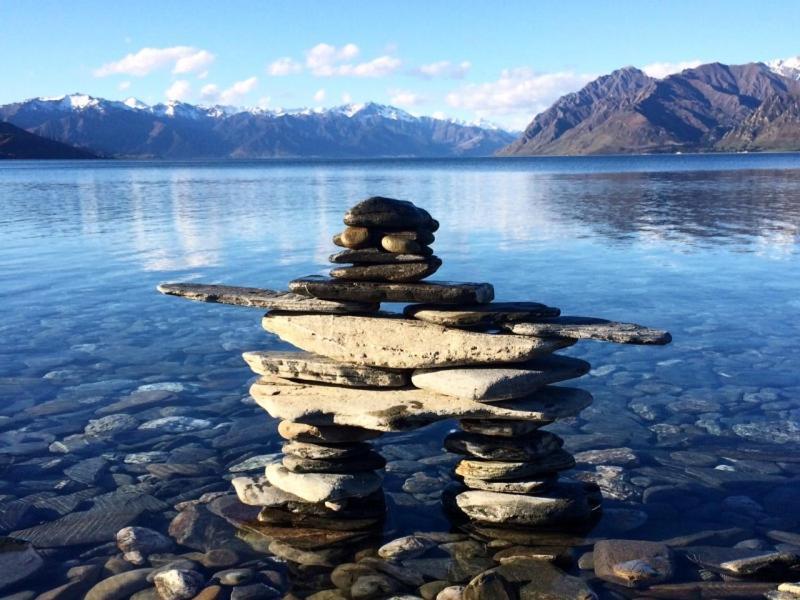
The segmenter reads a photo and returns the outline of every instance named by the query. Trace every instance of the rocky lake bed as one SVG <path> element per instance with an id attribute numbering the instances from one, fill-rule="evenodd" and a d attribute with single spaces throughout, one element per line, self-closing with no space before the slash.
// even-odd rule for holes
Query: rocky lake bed
<path id="1" fill-rule="evenodd" d="M 575 314 L 632 319 L 670 330 L 673 344 L 663 347 L 615 345 L 584 341 L 558 350 L 573 385 L 595 396 L 592 404 L 541 429 L 553 435 L 531 438 L 527 445 L 482 446 L 476 432 L 450 419 L 353 443 L 368 445 L 381 460 L 359 448 L 336 460 L 363 463 L 382 472 L 383 509 L 371 501 L 354 507 L 341 529 L 316 527 L 310 512 L 307 526 L 284 527 L 280 539 L 237 501 L 233 479 L 258 476 L 285 451 L 278 425 L 247 392 L 256 379 L 240 355 L 249 351 L 292 353 L 295 349 L 260 329 L 261 309 L 182 302 L 155 294 L 155 285 L 165 280 L 225 281 L 281 289 L 299 274 L 315 272 L 319 253 L 301 244 L 306 232 L 291 233 L 301 258 L 260 277 L 266 263 L 238 268 L 232 258 L 147 269 L 141 261 L 166 259 L 158 254 L 172 234 L 144 238 L 133 259 L 120 253 L 103 266 L 61 264 L 49 283 L 28 283 L 3 296 L 13 317 L 0 323 L 0 536 L 0 599 L 261 598 L 587 599 L 592 598 L 797 598 L 800 575 L 800 397 L 798 325 L 787 316 L 797 311 L 796 238 L 788 262 L 765 251 L 778 245 L 772 237 L 759 248 L 696 247 L 685 254 L 637 249 L 637 274 L 602 265 L 583 249 L 584 272 L 559 243 L 531 248 L 510 236 L 490 260 L 500 230 L 468 249 L 470 220 L 452 219 L 459 236 L 436 233 L 447 279 L 494 281 L 498 302 L 531 300 Z M 481 474 L 492 464 L 506 465 L 554 448 L 556 435 L 576 464 L 559 478 L 559 485 L 596 485 L 602 495 L 602 516 L 591 527 L 530 531 L 523 527 L 502 528 L 457 518 L 447 507 L 460 452 L 479 453 Z M 75 242 L 68 231 L 61 246 L 30 255 L 3 283 L 47 264 Z M 606 263 L 621 259 L 631 243 L 595 229 Z M 509 388 L 486 382 L 478 393 L 497 410 Z M 17 215 L 16 251 L 40 227 Z M 441 328 L 441 319 L 478 317 L 445 315 L 428 305 L 416 318 Z M 549 272 L 531 275 L 523 261 L 536 250 L 545 257 L 534 265 Z M 438 394 L 435 374 L 419 372 L 416 384 Z M 322 226 L 330 236 L 346 203 L 341 201 Z M 798 207 L 790 203 L 781 220 L 798 224 Z M 112 233 L 84 222 L 82 228 L 104 239 Z M 429 205 L 446 229 L 446 205 Z M 330 458 L 307 454 L 305 468 Z M 292 454 L 318 452 L 297 441 Z M 96 186 L 119 185 L 100 172 Z M 380 385 L 408 384 L 385 375 Z M 735 225 L 759 229 L 743 216 Z M 624 195 L 629 181 L 612 182 Z M 516 502 L 509 510 L 516 514 L 527 509 Z M 548 289 L 547 280 L 559 280 L 559 289 Z M 546 266 L 558 258 L 562 271 Z M 404 306 L 384 304 L 400 315 Z M 503 273 L 488 267 L 501 260 Z M 360 371 L 347 377 L 377 377 Z M 247 247 L 235 260 L 257 251 Z"/>

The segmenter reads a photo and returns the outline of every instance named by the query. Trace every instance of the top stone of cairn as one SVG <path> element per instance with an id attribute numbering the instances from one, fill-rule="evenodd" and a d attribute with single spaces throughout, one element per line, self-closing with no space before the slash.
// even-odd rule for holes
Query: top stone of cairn
<path id="1" fill-rule="evenodd" d="M 344 217 L 344 224 L 349 226 L 364 227 L 409 228 L 424 228 L 434 231 L 438 228 L 438 224 L 428 212 L 407 201 L 375 196 L 367 199 L 357 204 L 347 211 Z"/>

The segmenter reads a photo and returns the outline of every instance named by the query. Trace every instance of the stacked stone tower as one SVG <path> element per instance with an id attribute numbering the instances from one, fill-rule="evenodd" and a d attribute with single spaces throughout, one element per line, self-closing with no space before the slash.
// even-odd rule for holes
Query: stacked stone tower
<path id="1" fill-rule="evenodd" d="M 669 343 L 670 334 L 637 325 L 561 315 L 559 309 L 534 302 L 494 302 L 494 288 L 488 283 L 425 282 L 442 264 L 429 247 L 440 224 L 424 210 L 408 202 L 374 196 L 354 206 L 344 216 L 345 229 L 333 239 L 343 250 L 331 256 L 330 277 L 310 276 L 289 282 L 290 292 L 170 283 L 160 286 L 161 292 L 202 300 L 269 308 L 262 321 L 263 328 L 302 350 L 298 352 L 257 351 L 244 353 L 245 360 L 260 378 L 249 390 L 258 404 L 279 421 L 278 432 L 285 440 L 282 460 L 267 467 L 263 478 L 235 478 L 233 484 L 242 503 L 260 507 L 259 521 L 274 526 L 300 525 L 331 530 L 375 528 L 385 513 L 379 472 L 385 463 L 368 442 L 383 433 L 411 429 L 444 419 L 457 419 L 460 429 L 444 439 L 445 449 L 463 456 L 454 471 L 459 484 L 444 497 L 447 505 L 456 515 L 482 525 L 545 528 L 571 527 L 591 522 L 601 505 L 597 487 L 560 478 L 575 463 L 558 436 L 541 428 L 561 418 L 574 417 L 593 400 L 587 391 L 555 384 L 585 375 L 591 367 L 585 361 L 553 354 L 583 338 L 644 345 Z M 380 312 L 380 303 L 407 303 L 402 312 Z"/>

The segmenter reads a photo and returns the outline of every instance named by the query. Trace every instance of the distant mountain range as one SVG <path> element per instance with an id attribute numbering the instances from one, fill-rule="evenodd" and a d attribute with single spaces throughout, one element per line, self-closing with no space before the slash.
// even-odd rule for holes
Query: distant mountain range
<path id="1" fill-rule="evenodd" d="M 28 132 L 9 123 L 0 121 L 0 159 L 76 159 L 97 158 L 93 153 L 42 137 Z"/>
<path id="2" fill-rule="evenodd" d="M 371 103 L 346 105 L 324 110 L 301 109 L 290 111 L 274 111 L 259 109 L 238 109 L 220 106 L 204 107 L 178 102 L 150 106 L 132 98 L 122 103 L 79 94 L 55 98 L 37 98 L 0 107 L 0 118 L 37 135 L 114 157 L 178 159 L 308 157 L 331 158 L 488 156 L 515 140 L 517 135 L 495 127 L 427 117 L 416 117 L 397 108 Z"/>
<path id="3" fill-rule="evenodd" d="M 697 152 L 800 151 L 800 57 L 791 59 L 741 65 L 705 64 L 658 80 L 631 66 L 597 78 L 578 91 L 561 97 L 550 108 L 535 116 L 521 136 L 487 124 L 414 116 L 398 108 L 373 103 L 349 104 L 328 109 L 266 110 L 219 106 L 207 107 L 175 102 L 150 106 L 132 98 L 122 102 L 76 94 L 54 98 L 38 98 L 0 106 L 0 119 L 35 135 L 109 157 L 178 159 L 303 157 L 322 158 L 519 156 Z"/>
<path id="4" fill-rule="evenodd" d="M 800 151 L 800 58 L 783 61 L 728 66 L 718 63 L 707 64 L 659 79 L 651 78 L 639 69 L 628 67 L 598 78 L 577 92 L 565 95 L 549 108 L 535 117 L 518 140 L 497 153 L 502 156 L 564 155 L 689 152 Z"/>

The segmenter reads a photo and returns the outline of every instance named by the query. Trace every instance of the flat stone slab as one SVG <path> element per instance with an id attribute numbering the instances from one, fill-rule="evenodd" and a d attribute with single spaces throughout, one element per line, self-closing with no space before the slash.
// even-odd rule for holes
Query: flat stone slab
<path id="1" fill-rule="evenodd" d="M 480 459 L 494 461 L 536 461 L 563 447 L 563 439 L 549 431 L 537 430 L 527 435 L 511 438 L 487 436 L 463 431 L 455 431 L 444 438 L 444 448 L 453 453 L 472 456 Z"/>
<path id="2" fill-rule="evenodd" d="M 502 324 L 509 322 L 542 317 L 556 317 L 560 315 L 560 309 L 535 302 L 492 302 L 492 303 L 473 306 L 440 306 L 433 304 L 416 304 L 405 307 L 403 312 L 405 316 L 443 325 L 459 327 Z"/>
<path id="3" fill-rule="evenodd" d="M 511 399 L 528 395 L 534 390 L 549 384 L 579 377 L 589 372 L 590 364 L 583 360 L 560 356 L 547 356 L 522 364 L 502 368 L 488 367 L 433 369 L 420 369 L 413 372 L 411 380 L 416 387 L 454 396 L 487 402 Z"/>
<path id="4" fill-rule="evenodd" d="M 330 255 L 329 261 L 338 264 L 371 264 L 375 265 L 390 264 L 399 264 L 419 262 L 423 262 L 429 258 L 429 255 L 419 254 L 400 254 L 388 252 L 378 248 L 365 248 L 363 249 L 349 249 Z"/>
<path id="5" fill-rule="evenodd" d="M 662 345 L 670 343 L 672 338 L 669 332 L 645 327 L 637 324 L 617 322 L 587 317 L 581 317 L 562 316 L 546 319 L 537 319 L 533 321 L 510 323 L 503 326 L 517 335 L 544 337 L 559 337 L 575 339 L 591 339 L 625 344 Z"/>
<path id="6" fill-rule="evenodd" d="M 333 502 L 350 498 L 356 498 L 368 496 L 378 490 L 382 483 L 382 477 L 376 473 L 370 472 L 351 474 L 306 473 L 293 473 L 281 464 L 275 463 L 266 467 L 265 475 L 271 485 L 310 502 Z"/>
<path id="7" fill-rule="evenodd" d="M 326 444 L 348 444 L 370 440 L 380 437 L 382 432 L 357 427 L 339 426 L 315 426 L 303 423 L 297 423 L 285 420 L 278 423 L 278 432 L 281 437 L 287 440 L 313 444 L 321 443 Z"/>
<path id="8" fill-rule="evenodd" d="M 292 441 L 283 444 L 282 449 L 282 453 L 293 455 L 301 458 L 319 460 L 332 460 L 346 458 L 350 458 L 368 453 L 372 449 L 371 445 L 362 442 L 349 444 L 331 444 L 307 443 L 296 441 Z"/>
<path id="9" fill-rule="evenodd" d="M 379 470 L 385 468 L 386 460 L 376 452 L 372 451 L 359 456 L 335 459 L 312 459 L 299 457 L 289 454 L 283 456 L 282 461 L 283 466 L 295 473 L 328 473 L 332 474 L 347 473 L 356 473 Z"/>
<path id="10" fill-rule="evenodd" d="M 437 257 L 433 256 L 423 262 L 409 262 L 393 264 L 360 265 L 334 268 L 329 272 L 332 278 L 345 281 L 390 282 L 415 282 L 434 274 L 443 262 Z"/>
<path id="11" fill-rule="evenodd" d="M 546 493 L 534 495 L 523 495 L 474 490 L 465 491 L 455 496 L 455 502 L 459 510 L 471 519 L 480 523 L 493 524 L 501 524 L 508 526 L 543 527 L 547 528 L 576 525 L 591 519 L 600 502 L 599 492 L 588 488 L 580 484 L 559 483 Z"/>
<path id="12" fill-rule="evenodd" d="M 529 434 L 537 429 L 541 425 L 535 422 L 525 421 L 497 420 L 486 419 L 462 419 L 459 424 L 464 431 L 482 435 L 507 438 L 514 438 Z"/>
<path id="13" fill-rule="evenodd" d="M 408 385 L 410 377 L 407 373 L 359 365 L 341 363 L 317 354 L 305 352 L 253 351 L 243 353 L 243 358 L 255 373 L 305 381 L 313 381 L 355 387 L 402 387 Z"/>
<path id="14" fill-rule="evenodd" d="M 342 302 L 320 299 L 294 293 L 257 288 L 202 284 L 178 283 L 165 283 L 157 286 L 158 291 L 163 294 L 177 296 L 196 301 L 297 312 L 345 314 L 368 312 L 374 312 L 380 307 L 374 302 Z"/>
<path id="15" fill-rule="evenodd" d="M 520 462 L 493 461 L 466 459 L 460 460 L 455 469 L 455 473 L 463 477 L 474 479 L 480 479 L 488 481 L 498 481 L 537 477 L 546 474 L 569 469 L 575 466 L 574 458 L 566 451 L 559 449 L 533 462 L 524 461 Z"/>
<path id="16" fill-rule="evenodd" d="M 373 390 L 311 385 L 259 381 L 251 386 L 250 393 L 259 405 L 275 418 L 317 426 L 346 425 L 381 431 L 398 431 L 409 430 L 441 420 L 455 418 L 521 420 L 546 424 L 558 419 L 574 416 L 591 404 L 592 398 L 588 392 L 576 388 L 546 387 L 523 399 L 490 404 L 452 397 L 417 389 Z"/>
<path id="17" fill-rule="evenodd" d="M 422 302 L 434 304 L 483 304 L 491 302 L 494 297 L 493 285 L 486 283 L 461 283 L 438 281 L 411 283 L 340 281 L 320 276 L 307 276 L 290 282 L 289 287 L 292 292 L 310 297 L 349 302 L 367 303 L 392 302 Z"/>
<path id="18" fill-rule="evenodd" d="M 512 335 L 482 333 L 444 327 L 412 319 L 380 317 L 317 315 L 298 315 L 287 313 L 268 313 L 262 320 L 262 327 L 296 347 L 340 361 L 363 365 L 401 369 L 481 364 L 521 362 L 556 351 L 574 342 L 561 339 L 546 339 Z"/>
<path id="19" fill-rule="evenodd" d="M 462 480 L 466 487 L 475 490 L 481 490 L 501 493 L 520 494 L 533 494 L 546 491 L 552 488 L 557 480 L 557 476 L 552 475 L 533 478 L 527 478 L 515 480 L 489 481 L 475 478 L 465 477 Z"/>

